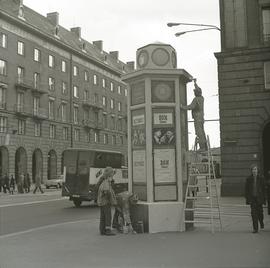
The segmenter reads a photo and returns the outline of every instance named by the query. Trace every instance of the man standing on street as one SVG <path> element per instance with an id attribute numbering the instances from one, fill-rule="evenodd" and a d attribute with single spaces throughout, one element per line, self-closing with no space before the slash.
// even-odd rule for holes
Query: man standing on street
<path id="1" fill-rule="evenodd" d="M 190 105 L 186 106 L 182 105 L 179 107 L 184 110 L 192 110 L 192 118 L 194 119 L 194 123 L 195 133 L 198 139 L 199 144 L 200 148 L 200 151 L 204 151 L 207 150 L 207 144 L 206 137 L 204 129 L 204 99 L 202 95 L 202 91 L 200 87 L 197 84 L 195 78 L 194 83 L 194 94 L 195 96 Z"/>

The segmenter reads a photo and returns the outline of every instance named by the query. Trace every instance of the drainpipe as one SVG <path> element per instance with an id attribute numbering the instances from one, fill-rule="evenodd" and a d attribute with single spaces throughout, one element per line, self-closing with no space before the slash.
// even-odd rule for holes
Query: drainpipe
<path id="1" fill-rule="evenodd" d="M 73 93 L 73 78 L 72 74 L 73 66 L 73 58 L 71 52 L 70 55 L 70 80 L 69 78 L 70 86 L 70 123 L 71 135 L 70 133 L 71 141 L 71 149 L 73 146 L 73 120 L 72 122 L 73 118 L 72 116 L 73 114 L 73 96 L 72 91 Z"/>

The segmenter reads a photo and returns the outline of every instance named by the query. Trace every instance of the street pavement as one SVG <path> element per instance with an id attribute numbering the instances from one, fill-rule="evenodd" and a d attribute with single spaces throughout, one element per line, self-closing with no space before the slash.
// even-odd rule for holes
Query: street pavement
<path id="1" fill-rule="evenodd" d="M 0 268 L 15 268 L 19 267 L 36 268 L 71 268 L 106 267 L 129 268 L 172 267 L 203 268 L 209 267 L 218 268 L 237 267 L 253 268 L 257 267 L 270 268 L 270 216 L 264 210 L 265 220 L 265 229 L 256 234 L 252 233 L 250 213 L 250 208 L 246 206 L 244 198 L 221 197 L 221 211 L 223 230 L 211 233 L 210 227 L 197 227 L 193 230 L 185 232 L 172 232 L 152 234 L 118 234 L 112 237 L 100 236 L 98 232 L 99 217 L 97 209 L 93 218 L 86 219 L 44 226 L 20 232 L 0 236 Z M 32 202 L 51 200 L 61 198 L 58 190 L 45 193 L 33 196 L 24 194 L 23 203 L 28 199 Z M 6 205 L 14 200 L 3 201 L 11 197 L 0 195 L 0 207 L 3 203 Z M 18 200 L 14 197 L 18 203 L 13 205 L 19 205 Z"/>

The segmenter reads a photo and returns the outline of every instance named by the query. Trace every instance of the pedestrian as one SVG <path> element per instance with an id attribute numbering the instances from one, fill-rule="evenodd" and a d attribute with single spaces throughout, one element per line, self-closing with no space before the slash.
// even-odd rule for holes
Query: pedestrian
<path id="1" fill-rule="evenodd" d="M 0 175 L 0 192 L 2 192 L 3 188 L 3 183 L 4 185 L 3 181 L 3 177 L 4 176 Z"/>
<path id="2" fill-rule="evenodd" d="M 270 170 L 268 170 L 266 183 L 267 197 L 268 215 L 270 215 Z"/>
<path id="3" fill-rule="evenodd" d="M 3 183 L 4 191 L 4 193 L 7 193 L 7 190 L 10 194 L 9 182 L 9 178 L 6 172 L 3 177 L 3 181 L 4 185 Z"/>
<path id="4" fill-rule="evenodd" d="M 194 119 L 194 123 L 195 133 L 198 139 L 198 142 L 200 147 L 199 151 L 203 151 L 207 150 L 207 144 L 206 137 L 204 129 L 204 99 L 202 95 L 202 91 L 200 87 L 196 84 L 196 78 L 194 81 L 194 86 L 195 86 L 194 90 L 194 94 L 195 96 L 190 105 L 185 106 L 181 104 L 180 108 L 184 110 L 192 110 L 192 118 Z"/>
<path id="5" fill-rule="evenodd" d="M 10 191 L 10 195 L 11 193 L 13 196 L 15 189 L 15 180 L 13 175 L 12 174 L 9 182 Z"/>
<path id="6" fill-rule="evenodd" d="M 29 173 L 28 172 L 25 176 L 24 174 L 24 184 L 23 182 L 25 193 L 29 193 L 30 191 L 30 183 L 31 185 Z"/>
<path id="7" fill-rule="evenodd" d="M 112 182 L 114 173 L 114 171 L 112 167 L 106 167 L 104 170 L 103 174 L 100 179 L 101 183 L 98 189 L 97 199 L 97 203 L 100 208 L 100 219 L 99 230 L 101 235 L 115 235 L 111 228 L 111 217 L 112 219 L 111 211 L 111 207 L 117 204 L 115 194 L 112 186 Z"/>
<path id="8" fill-rule="evenodd" d="M 24 193 L 23 189 L 24 175 L 22 172 L 18 177 L 17 187 L 18 191 L 18 193 Z"/>
<path id="9" fill-rule="evenodd" d="M 246 204 L 250 205 L 251 209 L 251 214 L 253 226 L 253 233 L 258 233 L 258 228 L 259 222 L 262 230 L 264 228 L 264 224 L 263 219 L 264 221 L 263 209 L 262 205 L 266 203 L 265 196 L 265 185 L 264 178 L 259 174 L 259 170 L 257 164 L 252 164 L 250 168 L 251 172 L 251 174 L 246 180 L 245 188 L 245 192 Z"/>
<path id="10" fill-rule="evenodd" d="M 35 188 L 33 192 L 35 194 L 37 190 L 38 188 L 43 195 L 44 192 L 41 187 L 41 177 L 39 173 L 37 173 L 35 180 Z"/>

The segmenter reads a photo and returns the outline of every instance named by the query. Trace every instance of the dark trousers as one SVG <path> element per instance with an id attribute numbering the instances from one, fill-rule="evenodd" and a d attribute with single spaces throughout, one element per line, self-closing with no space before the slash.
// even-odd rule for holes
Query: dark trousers
<path id="1" fill-rule="evenodd" d="M 268 215 L 270 215 L 270 186 L 268 186 L 267 189 L 267 201 L 268 211 Z"/>
<path id="2" fill-rule="evenodd" d="M 33 192 L 34 193 L 36 193 L 37 189 L 39 189 L 41 193 L 45 193 L 44 192 L 41 187 L 42 186 L 36 186 Z"/>
<path id="3" fill-rule="evenodd" d="M 106 229 L 107 228 L 111 228 L 111 207 L 110 205 L 100 206 L 100 222 L 99 229 L 101 234 L 104 234 Z"/>
<path id="4" fill-rule="evenodd" d="M 259 203 L 257 199 L 257 197 L 252 197 L 251 204 L 250 202 L 251 212 L 252 220 L 253 224 L 253 228 L 254 230 L 258 230 L 258 224 L 259 222 L 262 227 L 263 223 L 263 217 L 264 219 L 263 213 L 263 209 L 262 204 Z"/>

